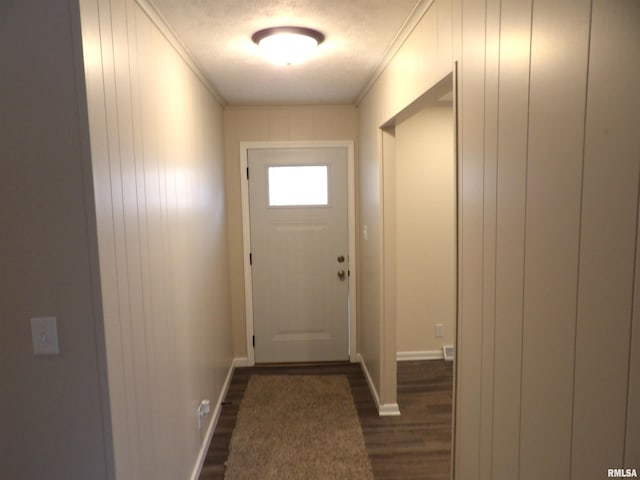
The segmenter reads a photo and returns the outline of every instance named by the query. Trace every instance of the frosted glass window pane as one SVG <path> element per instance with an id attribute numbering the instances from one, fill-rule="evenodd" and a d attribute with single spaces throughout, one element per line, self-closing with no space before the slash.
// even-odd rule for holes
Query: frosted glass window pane
<path id="1" fill-rule="evenodd" d="M 268 178 L 269 206 L 328 206 L 328 166 L 273 166 L 268 168 Z"/>

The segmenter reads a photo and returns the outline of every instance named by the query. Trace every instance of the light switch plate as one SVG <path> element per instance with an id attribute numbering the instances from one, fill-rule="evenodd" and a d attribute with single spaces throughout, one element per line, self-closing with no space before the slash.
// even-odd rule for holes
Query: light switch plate
<path id="1" fill-rule="evenodd" d="M 56 317 L 35 317 L 30 319 L 31 325 L 32 340 L 34 355 L 52 355 L 59 354 L 58 336 L 57 329 L 57 321 Z"/>

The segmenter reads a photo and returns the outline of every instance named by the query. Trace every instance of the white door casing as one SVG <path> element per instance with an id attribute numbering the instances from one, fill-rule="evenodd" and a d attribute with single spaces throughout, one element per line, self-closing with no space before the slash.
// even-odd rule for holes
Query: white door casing
<path id="1" fill-rule="evenodd" d="M 352 142 L 254 142 L 241 144 L 242 172 L 250 165 L 250 180 L 242 178 L 243 222 L 245 265 L 245 295 L 247 338 L 247 363 L 323 361 L 349 359 L 356 362 L 355 272 L 354 165 Z M 268 167 L 303 165 L 329 165 L 329 197 L 327 206 L 297 207 L 269 206 L 267 185 Z M 342 281 L 337 274 L 343 269 L 346 275 Z M 255 351 L 252 343 L 255 334 L 257 339 Z M 337 259 L 340 255 L 346 258 L 341 264 Z M 253 267 L 249 262 L 250 253 L 253 258 Z"/>

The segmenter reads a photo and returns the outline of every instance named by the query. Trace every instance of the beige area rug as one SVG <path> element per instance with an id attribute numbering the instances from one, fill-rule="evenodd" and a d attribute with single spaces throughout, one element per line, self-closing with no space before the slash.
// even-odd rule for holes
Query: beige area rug
<path id="1" fill-rule="evenodd" d="M 296 375 L 266 376 L 254 375 L 250 379 L 240 407 L 236 425 L 232 435 L 225 476 L 225 480 L 372 480 L 373 476 L 356 410 L 346 376 L 334 375 Z"/>

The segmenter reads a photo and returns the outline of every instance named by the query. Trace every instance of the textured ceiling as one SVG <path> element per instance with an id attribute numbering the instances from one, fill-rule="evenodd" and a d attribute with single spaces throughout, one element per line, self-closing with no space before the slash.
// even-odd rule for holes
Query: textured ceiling
<path id="1" fill-rule="evenodd" d="M 192 55 L 224 100 L 230 104 L 336 103 L 352 103 L 374 73 L 394 39 L 418 2 L 417 0 L 152 0 L 156 8 Z M 273 66 L 259 56 L 257 47 L 251 40 L 251 35 L 262 28 L 292 25 L 314 28 L 325 34 L 326 40 L 321 44 L 315 57 L 302 64 L 287 66 Z"/>

